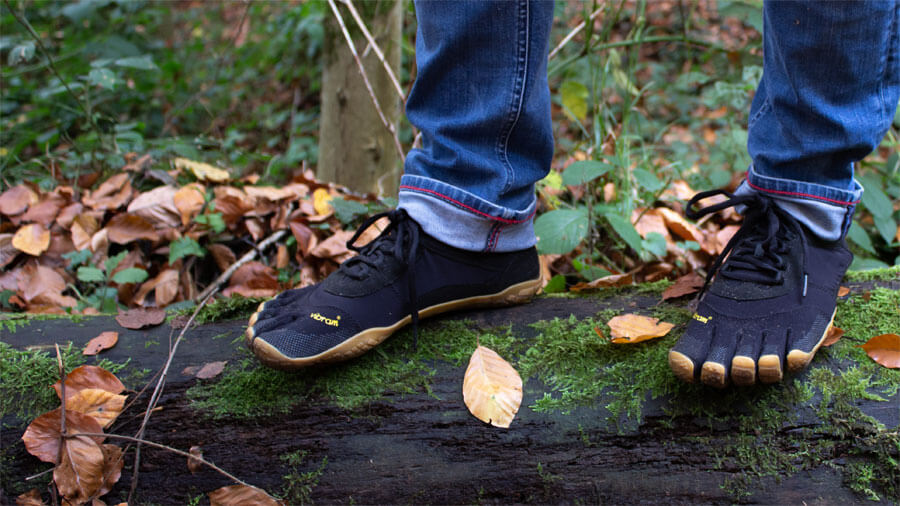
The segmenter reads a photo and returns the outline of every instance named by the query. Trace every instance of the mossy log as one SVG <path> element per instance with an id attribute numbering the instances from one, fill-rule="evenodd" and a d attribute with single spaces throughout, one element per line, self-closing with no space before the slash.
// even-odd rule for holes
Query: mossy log
<path id="1" fill-rule="evenodd" d="M 290 502 L 386 504 L 539 503 L 686 503 L 847 504 L 876 497 L 896 501 L 899 453 L 900 371 L 876 369 L 851 341 L 875 319 L 894 326 L 900 281 L 851 284 L 852 294 L 841 303 L 838 321 L 848 332 L 847 343 L 820 351 L 810 370 L 779 385 L 720 391 L 677 383 L 658 360 L 676 336 L 626 349 L 590 340 L 609 315 L 625 311 L 662 316 L 683 326 L 686 302 L 660 303 L 659 285 L 578 298 L 543 296 L 527 306 L 452 314 L 423 324 L 417 349 L 406 331 L 362 358 L 328 369 L 291 374 L 256 369 L 239 339 L 244 320 L 212 323 L 190 330 L 176 357 L 165 392 L 148 426 L 145 438 L 183 450 L 200 445 L 204 457 L 252 484 L 287 497 Z M 72 340 L 77 348 L 104 330 L 120 330 L 120 343 L 104 355 L 113 362 L 130 361 L 119 373 L 129 387 L 138 388 L 150 378 L 128 380 L 129 372 L 158 369 L 164 361 L 172 329 L 165 325 L 144 332 L 120 329 L 109 316 L 73 321 L 63 320 L 34 321 L 4 333 L 4 341 L 17 349 Z M 508 357 L 525 378 L 525 400 L 510 429 L 491 428 L 468 414 L 461 397 L 462 376 L 476 337 Z M 183 457 L 147 447 L 142 452 L 138 504 L 184 504 L 229 482 L 210 469 L 191 474 Z M 20 440 L 25 422 L 12 411 L 2 414 L 2 495 L 4 504 L 46 477 L 25 484 L 24 478 L 49 467 L 26 454 Z M 205 382 L 180 373 L 184 368 L 218 360 L 230 360 L 223 377 Z M 143 413 L 133 406 L 110 431 L 133 436 Z M 130 456 L 121 480 L 105 502 L 125 500 L 133 469 Z M 582 368 L 587 382 L 572 375 Z"/>

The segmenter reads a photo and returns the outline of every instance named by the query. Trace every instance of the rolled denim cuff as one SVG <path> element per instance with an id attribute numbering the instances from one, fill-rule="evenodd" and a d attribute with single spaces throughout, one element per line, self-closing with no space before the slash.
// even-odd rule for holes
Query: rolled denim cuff
<path id="1" fill-rule="evenodd" d="M 779 207 L 789 213 L 817 237 L 829 241 L 837 240 L 845 236 L 850 225 L 853 214 L 863 192 L 862 186 L 856 181 L 852 182 L 853 190 L 845 190 L 819 184 L 759 175 L 752 166 L 748 169 L 747 176 L 735 193 L 739 195 L 762 193 L 772 198 Z"/>
<path id="2" fill-rule="evenodd" d="M 470 251 L 505 252 L 522 250 L 533 246 L 536 242 L 533 226 L 533 219 L 536 208 L 536 198 L 525 210 L 513 210 L 495 205 L 467 191 L 431 178 L 404 174 L 401 178 L 398 207 L 405 210 L 420 225 L 426 233 L 438 240 L 454 247 Z"/>

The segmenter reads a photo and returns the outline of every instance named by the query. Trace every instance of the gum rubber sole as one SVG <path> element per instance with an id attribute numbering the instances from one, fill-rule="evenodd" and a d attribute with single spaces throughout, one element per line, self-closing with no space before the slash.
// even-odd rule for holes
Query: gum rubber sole
<path id="1" fill-rule="evenodd" d="M 683 354 L 674 350 L 670 350 L 668 354 L 668 361 L 670 368 L 679 379 L 687 383 L 694 383 L 694 363 L 690 358 Z"/>
<path id="2" fill-rule="evenodd" d="M 702 367 L 701 372 L 701 382 L 706 385 L 721 389 L 727 385 L 729 379 L 726 373 L 725 365 L 713 362 L 705 362 Z"/>
<path id="3" fill-rule="evenodd" d="M 259 313 L 263 310 L 265 303 L 262 303 L 251 317 L 249 326 L 245 334 L 249 347 L 261 362 L 269 367 L 288 370 L 347 360 L 359 356 L 382 342 L 399 329 L 410 323 L 411 319 L 409 315 L 389 326 L 366 329 L 332 348 L 313 356 L 298 358 L 290 358 L 279 351 L 273 346 L 260 339 L 255 339 L 252 326 L 257 321 Z M 542 279 L 540 278 L 515 284 L 495 294 L 475 296 L 434 305 L 419 311 L 420 319 L 454 310 L 483 307 L 511 306 L 528 302 L 541 290 Z"/>
<path id="4" fill-rule="evenodd" d="M 735 385 L 742 386 L 746 386 L 753 385 L 756 380 L 756 362 L 750 357 L 737 355 L 732 359 L 731 372 L 731 378 Z"/>

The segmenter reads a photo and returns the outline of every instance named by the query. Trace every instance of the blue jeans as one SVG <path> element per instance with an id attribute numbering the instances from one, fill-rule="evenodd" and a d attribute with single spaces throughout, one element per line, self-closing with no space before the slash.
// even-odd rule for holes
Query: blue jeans
<path id="1" fill-rule="evenodd" d="M 553 150 L 546 66 L 553 1 L 419 1 L 415 4 L 418 21 L 416 48 L 418 75 L 407 104 L 407 117 L 422 132 L 423 148 L 410 151 L 401 181 L 399 203 L 431 236 L 459 248 L 477 251 L 515 251 L 535 244 L 532 222 L 536 206 L 534 184 L 548 173 Z M 900 94 L 900 0 L 872 0 L 853 2 L 818 2 L 766 1 L 764 8 L 764 73 L 750 111 L 748 149 L 753 163 L 738 193 L 765 192 L 813 232 L 824 239 L 839 239 L 846 231 L 863 188 L 853 180 L 853 164 L 875 149 L 891 123 Z"/>

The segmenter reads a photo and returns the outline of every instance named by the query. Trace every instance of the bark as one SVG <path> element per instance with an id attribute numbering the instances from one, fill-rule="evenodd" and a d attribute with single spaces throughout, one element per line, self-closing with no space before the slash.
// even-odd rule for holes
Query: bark
<path id="1" fill-rule="evenodd" d="M 399 155 L 396 150 L 392 135 L 382 123 L 354 59 L 334 17 L 330 12 L 326 22 L 320 117 L 318 176 L 321 180 L 339 183 L 359 192 L 371 192 L 381 196 L 394 196 L 397 192 L 401 170 Z M 386 0 L 372 3 L 356 3 L 360 13 L 395 74 L 399 76 L 402 22 L 405 2 L 401 0 Z M 367 42 L 355 26 L 349 12 L 339 5 L 375 94 L 388 121 L 397 126 L 401 111 L 401 101 L 380 61 L 373 50 L 366 50 Z"/>

